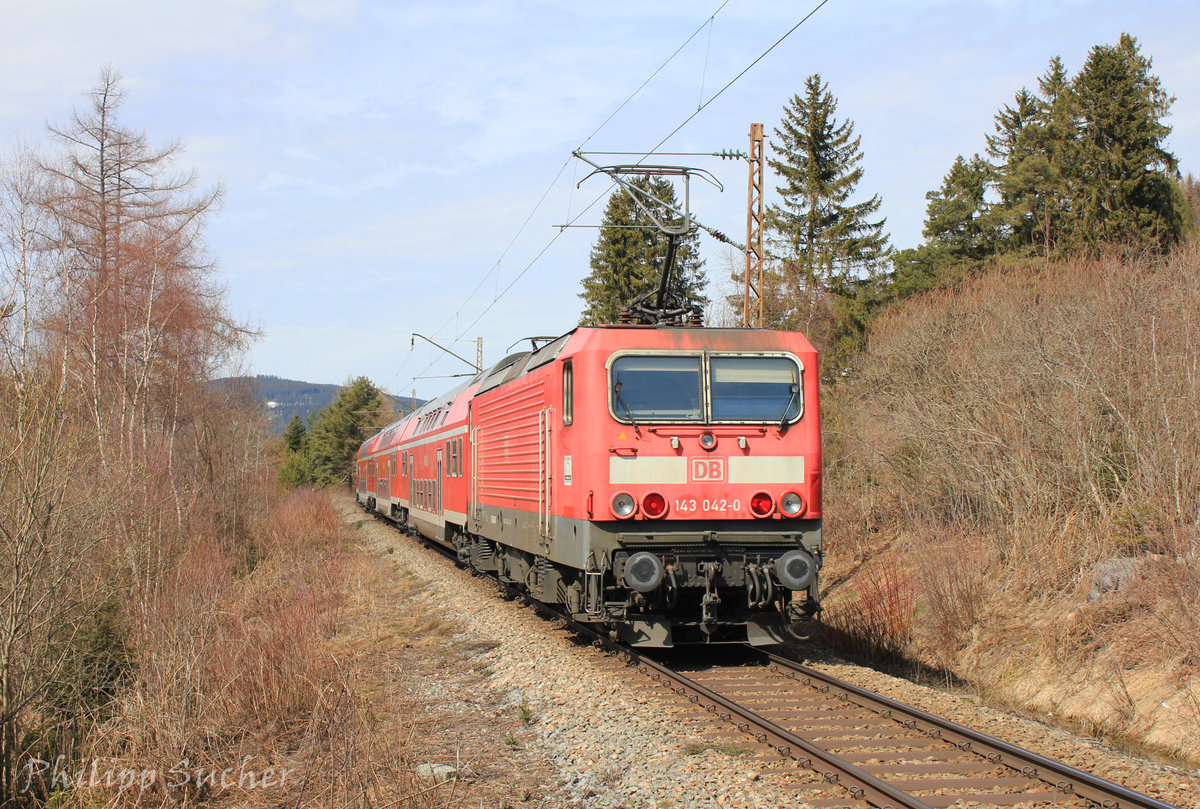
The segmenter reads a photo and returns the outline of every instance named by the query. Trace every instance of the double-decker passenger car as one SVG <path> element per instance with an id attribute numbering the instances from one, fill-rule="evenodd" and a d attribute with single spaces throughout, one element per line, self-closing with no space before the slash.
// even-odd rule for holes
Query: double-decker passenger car
<path id="1" fill-rule="evenodd" d="M 605 627 L 628 643 L 647 646 L 725 642 L 776 643 L 790 624 L 814 616 L 819 609 L 817 575 L 821 562 L 821 450 L 816 351 L 802 335 L 789 332 L 673 326 L 614 325 L 581 327 L 537 349 L 511 356 L 364 442 L 358 454 L 357 496 L 364 506 L 456 552 L 461 562 L 526 590 L 536 599 L 567 610 L 577 621 Z"/>

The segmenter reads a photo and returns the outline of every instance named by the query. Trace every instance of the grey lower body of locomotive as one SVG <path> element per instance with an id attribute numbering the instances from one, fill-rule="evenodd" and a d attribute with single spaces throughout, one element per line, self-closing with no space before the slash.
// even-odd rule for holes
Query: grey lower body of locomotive
<path id="1" fill-rule="evenodd" d="M 622 640 L 633 645 L 663 647 L 686 643 L 746 643 L 765 646 L 783 641 L 788 627 L 812 619 L 819 611 L 817 572 L 821 563 L 821 520 L 785 522 L 770 520 L 741 520 L 716 524 L 699 521 L 639 522 L 577 520 L 516 510 L 478 507 L 464 527 L 447 525 L 444 541 L 453 546 L 464 563 L 526 588 L 538 601 L 563 607 L 576 621 L 607 626 Z M 646 582 L 649 592 L 639 592 L 626 563 L 640 555 L 656 558 L 662 583 Z M 783 558 L 808 569 L 797 592 L 783 585 L 789 578 L 775 567 Z"/>
<path id="2" fill-rule="evenodd" d="M 477 506 L 470 515 L 451 512 L 439 515 L 368 496 L 364 505 L 416 533 L 454 550 L 462 563 L 525 589 L 537 600 L 569 611 L 575 621 L 603 626 L 627 644 L 649 647 L 665 647 L 693 643 L 746 643 L 766 646 L 784 641 L 788 629 L 812 620 L 820 611 L 817 574 L 821 564 L 821 520 L 790 520 L 783 531 L 779 520 L 726 521 L 716 525 L 700 521 L 639 522 L 579 520 L 519 510 Z M 627 563 L 639 556 L 653 556 L 666 571 L 661 585 L 641 593 L 631 585 Z M 779 563 L 798 556 L 809 570 L 802 587 L 790 589 L 783 585 Z"/>

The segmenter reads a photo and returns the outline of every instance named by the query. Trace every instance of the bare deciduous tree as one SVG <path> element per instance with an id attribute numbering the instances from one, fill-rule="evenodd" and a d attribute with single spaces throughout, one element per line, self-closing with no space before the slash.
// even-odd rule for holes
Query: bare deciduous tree
<path id="1" fill-rule="evenodd" d="M 63 150 L 56 159 L 23 154 L 4 167 L 0 189 L 0 805 L 16 798 L 21 758 L 50 751 L 74 755 L 81 725 L 100 720 L 96 707 L 109 696 L 124 641 L 147 637 L 129 625 L 172 596 L 172 574 L 197 536 L 221 543 L 243 537 L 261 459 L 261 414 L 248 398 L 212 388 L 212 375 L 239 352 L 251 334 L 231 319 L 202 238 L 205 218 L 219 201 L 220 189 L 196 193 L 194 175 L 175 171 L 178 143 L 157 149 L 117 121 L 123 95 L 116 72 L 106 69 L 90 95 L 90 107 L 50 133 Z"/>
<path id="2" fill-rule="evenodd" d="M 0 361 L 0 580 L 0 804 L 6 805 L 18 795 L 17 776 L 30 741 L 45 731 L 46 708 L 64 692 L 53 688 L 74 650 L 74 640 L 103 600 L 107 584 L 91 570 L 103 533 L 95 518 L 95 500 L 70 498 L 71 492 L 81 493 L 77 475 L 86 456 L 86 441 L 72 421 L 73 397 L 66 380 L 66 342 L 48 343 L 40 326 L 47 312 L 56 310 L 53 292 L 70 288 L 70 277 L 51 240 L 53 214 L 44 207 L 48 182 L 27 153 L 6 167 L 0 187 Z M 71 329 L 69 314 L 59 324 L 65 334 Z"/>

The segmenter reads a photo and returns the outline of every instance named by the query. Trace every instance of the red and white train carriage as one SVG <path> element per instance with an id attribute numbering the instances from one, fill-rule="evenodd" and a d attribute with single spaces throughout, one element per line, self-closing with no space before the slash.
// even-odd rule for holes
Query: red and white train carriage
<path id="1" fill-rule="evenodd" d="M 801 334 L 754 329 L 717 329 L 682 326 L 612 325 L 581 327 L 533 351 L 513 355 L 366 441 L 359 450 L 357 492 L 363 506 L 455 551 L 462 562 L 524 588 L 537 599 L 567 609 L 577 621 L 605 626 L 628 642 L 652 647 L 702 642 L 776 643 L 787 626 L 819 612 L 817 575 L 821 562 L 821 450 L 816 351 Z"/>

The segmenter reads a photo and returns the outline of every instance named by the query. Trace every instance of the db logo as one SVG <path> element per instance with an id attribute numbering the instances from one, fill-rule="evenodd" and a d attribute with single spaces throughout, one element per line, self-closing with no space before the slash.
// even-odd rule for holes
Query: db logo
<path id="1" fill-rule="evenodd" d="M 692 458 L 689 467 L 689 482 L 724 482 L 726 478 L 725 471 L 725 458 Z"/>

